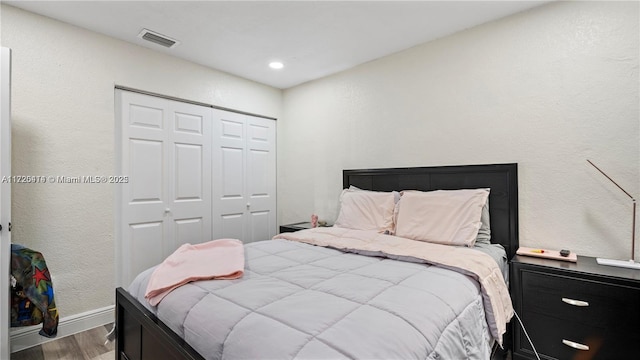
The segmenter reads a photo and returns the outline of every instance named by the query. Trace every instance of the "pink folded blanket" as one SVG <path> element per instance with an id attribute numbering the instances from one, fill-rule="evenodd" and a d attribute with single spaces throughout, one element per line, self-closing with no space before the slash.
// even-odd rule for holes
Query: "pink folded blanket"
<path id="1" fill-rule="evenodd" d="M 236 279 L 243 276 L 244 266 L 244 252 L 243 243 L 236 239 L 220 239 L 194 245 L 186 244 L 181 246 L 155 269 L 151 276 L 146 290 L 145 297 L 152 306 L 156 306 L 166 295 L 176 288 L 191 281 L 217 279 Z"/>

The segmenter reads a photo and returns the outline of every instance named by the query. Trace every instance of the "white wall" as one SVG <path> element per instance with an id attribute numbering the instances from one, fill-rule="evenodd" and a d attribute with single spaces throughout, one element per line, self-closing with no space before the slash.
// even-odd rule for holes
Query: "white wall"
<path id="1" fill-rule="evenodd" d="M 638 2 L 557 2 L 398 53 L 338 74 L 286 90 L 284 94 L 284 114 L 279 135 L 279 203 L 281 223 L 307 220 L 313 211 L 331 222 L 335 219 L 343 169 L 517 162 L 519 166 L 520 241 L 523 246 L 539 246 L 554 249 L 567 248 L 584 255 L 630 258 L 631 201 L 585 162 L 587 158 L 598 164 L 639 200 L 640 194 L 639 22 Z"/>
<path id="2" fill-rule="evenodd" d="M 2 5 L 2 46 L 13 48 L 13 175 L 57 176 L 109 175 L 114 173 L 115 160 L 114 143 L 114 85 L 120 85 L 274 117 L 281 117 L 282 91 L 213 70 L 8 6 Z M 53 276 L 57 304 L 62 317 L 68 316 L 114 304 L 114 187 L 109 185 L 75 184 L 13 184 L 12 240 L 43 252 Z"/>

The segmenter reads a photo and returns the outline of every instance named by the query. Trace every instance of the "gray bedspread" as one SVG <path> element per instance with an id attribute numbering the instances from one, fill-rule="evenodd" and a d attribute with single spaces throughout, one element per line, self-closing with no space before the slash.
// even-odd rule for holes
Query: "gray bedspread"
<path id="1" fill-rule="evenodd" d="M 338 250 L 283 240 L 270 240 L 245 245 L 246 264 L 244 277 L 236 280 L 214 280 L 193 282 L 174 290 L 154 309 L 143 297 L 153 268 L 141 273 L 127 290 L 207 359 L 469 359 L 489 359 L 492 342 L 483 308 L 482 297 L 478 283 L 469 277 L 450 270 L 428 265 L 345 253 Z"/>

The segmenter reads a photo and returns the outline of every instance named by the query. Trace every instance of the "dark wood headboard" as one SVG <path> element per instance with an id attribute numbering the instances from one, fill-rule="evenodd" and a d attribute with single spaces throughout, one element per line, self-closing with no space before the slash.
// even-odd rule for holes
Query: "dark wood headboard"
<path id="1" fill-rule="evenodd" d="M 519 246 L 518 231 L 518 195 L 517 164 L 511 164 L 449 166 L 402 168 L 347 170 L 343 170 L 343 187 L 347 188 L 352 185 L 365 190 L 384 191 L 419 190 L 423 191 L 486 188 L 491 188 L 489 199 L 491 238 L 492 243 L 502 244 L 511 260 Z"/>

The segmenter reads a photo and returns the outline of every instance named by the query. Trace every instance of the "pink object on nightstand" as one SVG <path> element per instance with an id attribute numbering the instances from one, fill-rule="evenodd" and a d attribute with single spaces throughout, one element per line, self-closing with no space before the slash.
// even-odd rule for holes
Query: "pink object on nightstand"
<path id="1" fill-rule="evenodd" d="M 316 214 L 312 214 L 311 217 L 311 222 L 312 228 L 316 228 L 318 225 L 318 216 Z"/>

